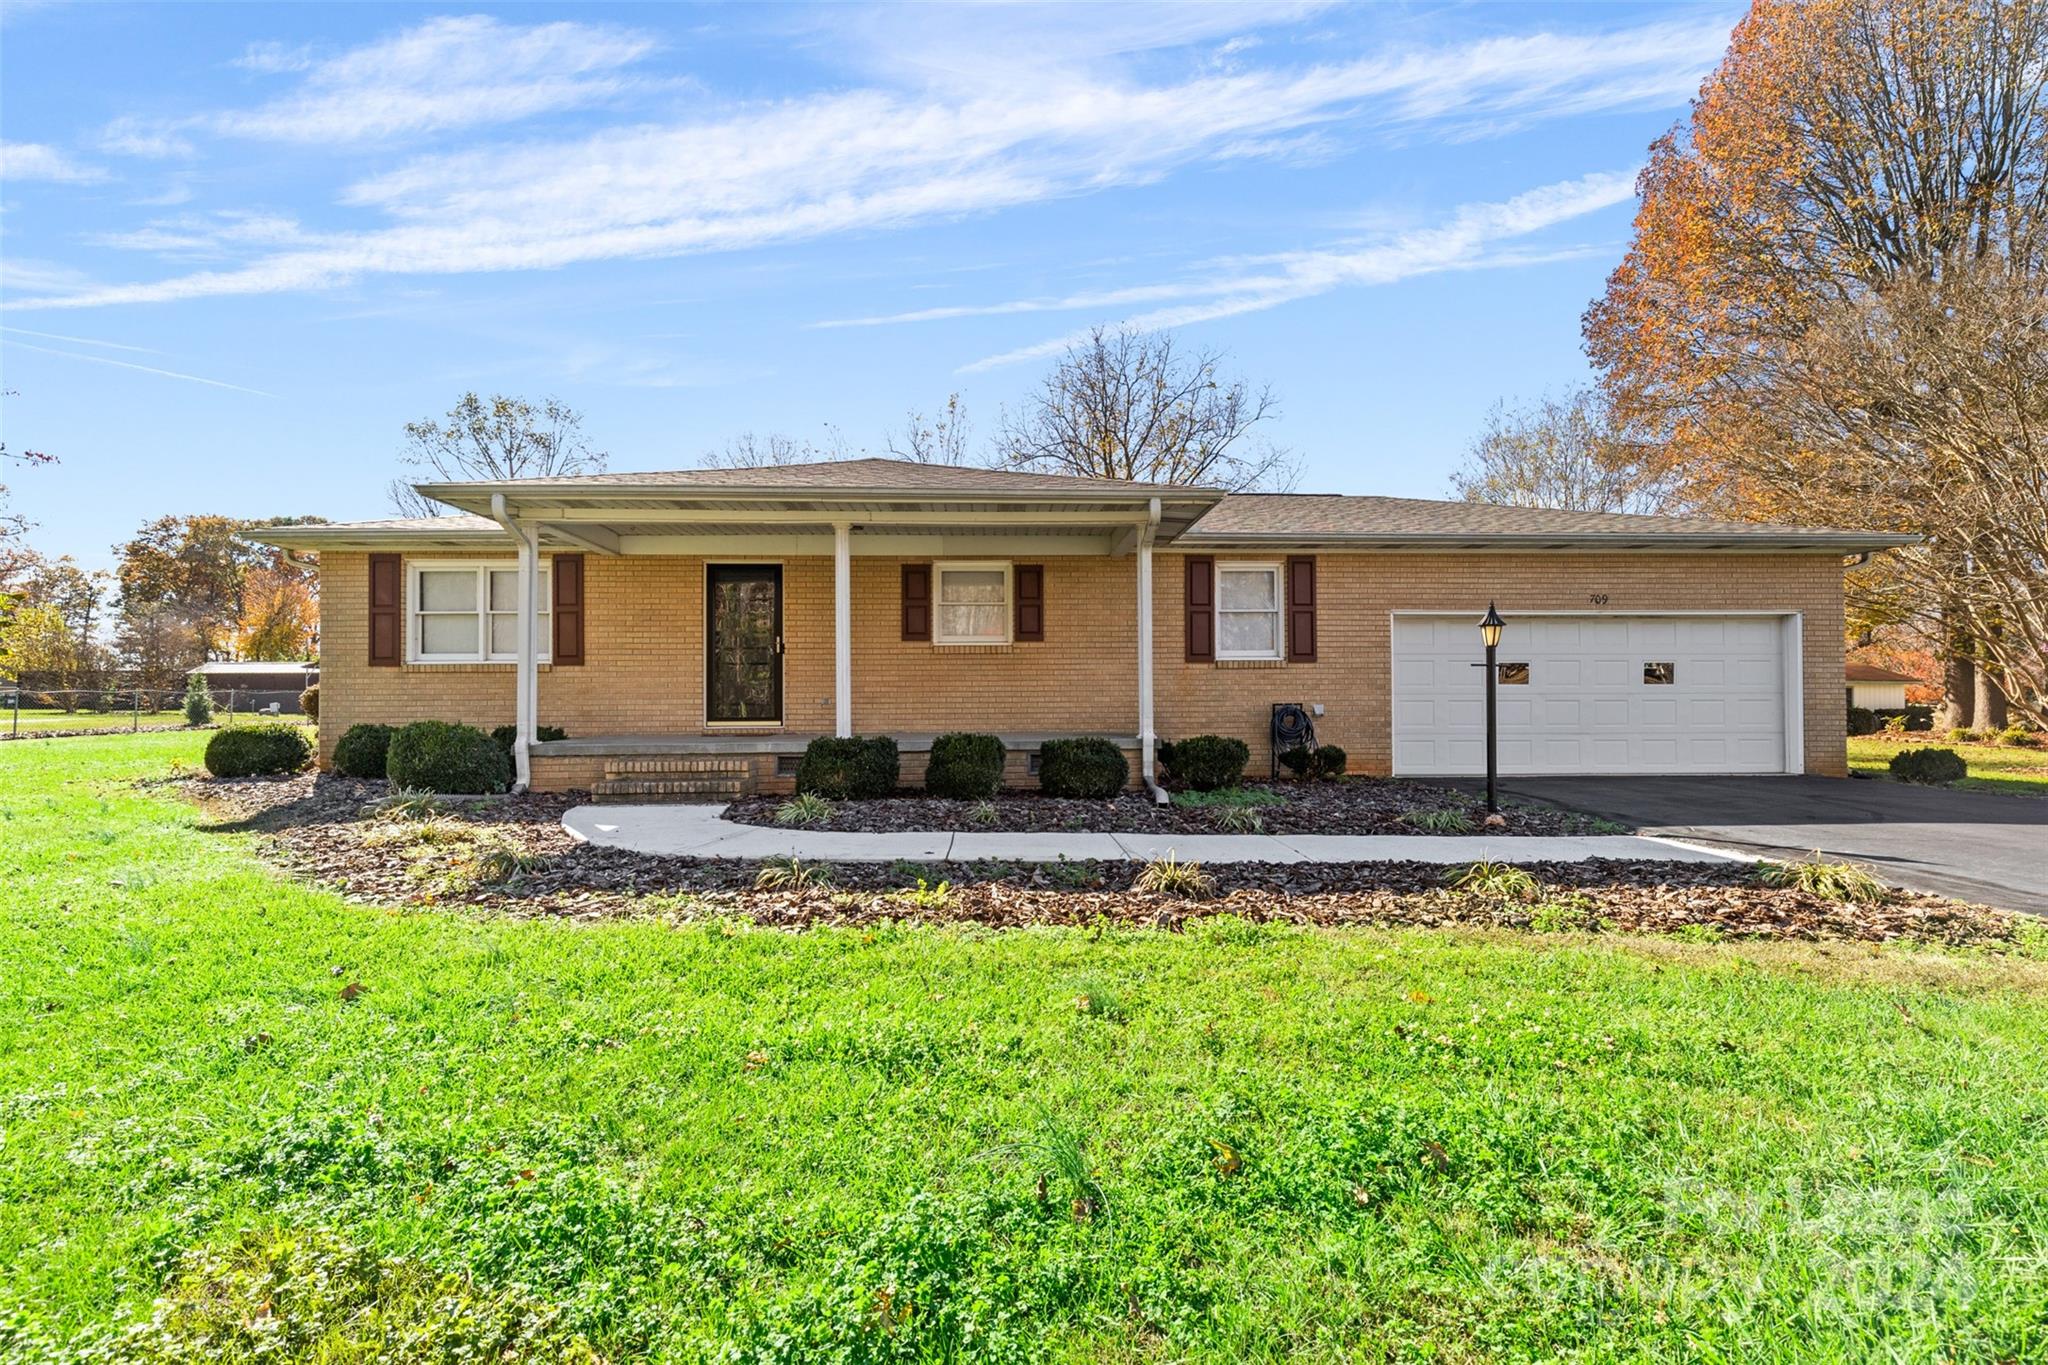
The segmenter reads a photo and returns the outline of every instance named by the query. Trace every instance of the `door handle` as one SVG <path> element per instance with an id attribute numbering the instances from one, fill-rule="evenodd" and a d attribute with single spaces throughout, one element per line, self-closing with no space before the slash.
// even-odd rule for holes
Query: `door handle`
<path id="1" fill-rule="evenodd" d="M 780 656 L 784 651 L 784 643 L 782 637 L 779 635 L 775 637 L 773 645 L 773 653 Z"/>

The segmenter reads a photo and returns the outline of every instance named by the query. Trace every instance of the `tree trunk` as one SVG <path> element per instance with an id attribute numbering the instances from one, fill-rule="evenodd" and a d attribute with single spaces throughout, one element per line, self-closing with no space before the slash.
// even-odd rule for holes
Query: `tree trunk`
<path id="1" fill-rule="evenodd" d="M 1947 655 L 1943 662 L 1943 699 L 1939 721 L 1946 728 L 1965 728 L 1975 726 L 1977 674 L 1971 643 L 1966 637 L 1953 634 L 1949 638 Z"/>
<path id="2" fill-rule="evenodd" d="M 1975 704 L 1976 726 L 1993 731 L 2005 729 L 2009 720 L 2008 701 L 1995 669 L 1980 659 L 1975 670 Z"/>

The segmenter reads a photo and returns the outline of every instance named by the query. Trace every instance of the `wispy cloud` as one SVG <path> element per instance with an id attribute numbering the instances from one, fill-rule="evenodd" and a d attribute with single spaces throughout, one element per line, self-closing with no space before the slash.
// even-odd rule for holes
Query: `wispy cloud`
<path id="1" fill-rule="evenodd" d="M 311 67 L 314 61 L 310 44 L 290 45 L 275 41 L 261 41 L 248 44 L 242 53 L 230 62 L 231 66 L 261 74 L 282 74 L 302 71 Z"/>
<path id="2" fill-rule="evenodd" d="M 0 332 L 5 332 L 51 340 L 143 354 L 161 354 L 161 352 L 149 348 L 91 338 L 52 333 L 8 325 L 0 325 Z"/>
<path id="3" fill-rule="evenodd" d="M 1685 98 L 1726 42 L 1722 23 L 1687 19 L 1604 33 L 1527 35 L 1301 67 L 1211 71 L 1163 85 L 1090 70 L 1050 69 L 985 92 L 852 90 L 751 107 L 721 119 L 614 129 L 576 140 L 421 157 L 349 187 L 342 202 L 385 214 L 388 226 L 322 235 L 231 267 L 23 302 L 14 306 L 83 307 L 320 288 L 366 276 L 554 269 L 579 262 L 735 250 L 982 213 L 1154 179 L 1188 163 L 1222 157 L 1298 154 L 1317 130 L 1342 124 L 1379 130 L 1435 120 L 1528 119 Z M 272 136 L 309 135 L 337 120 L 350 129 L 411 127 L 473 107 L 493 81 L 438 80 L 393 54 L 392 101 L 346 109 L 321 82 L 334 64 L 316 67 L 307 89 L 262 117 Z M 591 39 L 584 69 L 609 72 L 637 49 L 631 36 Z M 488 66 L 493 80 L 522 63 L 496 54 Z M 429 27 L 496 24 L 482 19 L 437 21 Z M 437 115 L 412 101 L 450 99 Z"/>
<path id="4" fill-rule="evenodd" d="M 1503 251 L 1497 245 L 1632 199 L 1634 172 L 1607 172 L 1541 187 L 1502 202 L 1462 206 L 1441 224 L 1398 234 L 1385 241 L 1356 247 L 1290 253 L 1256 259 L 1206 277 L 1055 300 L 1024 300 L 973 308 L 922 310 L 889 318 L 854 320 L 854 325 L 930 320 L 947 317 L 1061 310 L 1098 312 L 1134 303 L 1165 304 L 1122 319 L 1138 330 L 1159 330 L 1263 310 L 1346 287 L 1385 285 L 1426 274 L 1537 263 L 1579 253 L 1574 247 L 1561 251 Z M 1062 352 L 1083 334 L 1077 330 L 963 365 L 962 372 L 981 371 Z"/>
<path id="5" fill-rule="evenodd" d="M 0 184 L 36 181 L 67 183 L 89 183 L 104 180 L 107 176 L 103 169 L 76 161 L 61 151 L 46 144 L 22 142 L 0 142 Z"/>
<path id="6" fill-rule="evenodd" d="M 201 376 L 122 360 L 111 357 L 80 353 L 18 340 L 11 336 L 0 336 L 0 343 L 28 350 L 79 361 L 121 368 L 176 380 L 266 397 L 278 396 L 266 391 Z"/>
<path id="7" fill-rule="evenodd" d="M 188 158 L 196 155 L 196 149 L 188 137 L 176 130 L 175 126 L 151 123 L 132 116 L 125 116 L 109 122 L 101 131 L 97 140 L 101 150 L 113 154 L 153 159 Z"/>

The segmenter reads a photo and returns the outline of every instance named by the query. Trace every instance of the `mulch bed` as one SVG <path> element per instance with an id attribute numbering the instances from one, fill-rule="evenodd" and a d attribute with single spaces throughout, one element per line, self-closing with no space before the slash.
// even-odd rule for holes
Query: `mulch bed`
<path id="1" fill-rule="evenodd" d="M 830 831 L 882 833 L 935 830 L 957 832 L 1077 832 L 1195 834 L 1226 832 L 1218 823 L 1218 806 L 1160 806 L 1143 794 L 1127 792 L 1107 801 L 1056 798 L 1014 791 L 993 798 L 994 820 L 975 821 L 976 803 L 907 793 L 882 799 L 834 802 L 830 818 L 804 827 Z M 1359 835 L 1423 833 L 1400 818 L 1411 813 L 1451 809 L 1468 815 L 1476 832 L 1493 835 L 1562 836 L 1615 831 L 1616 825 L 1546 805 L 1514 802 L 1503 806 L 1504 827 L 1480 830 L 1484 803 L 1461 790 L 1401 780 L 1353 777 L 1340 782 L 1286 782 L 1247 784 L 1245 790 L 1279 796 L 1279 803 L 1255 806 L 1266 833 Z M 724 818 L 743 823 L 773 826 L 783 798 L 750 798 L 731 804 Z"/>
<path id="2" fill-rule="evenodd" d="M 740 916 L 762 927 L 794 929 L 883 922 L 968 923 L 990 926 L 1127 924 L 1176 930 L 1195 917 L 1221 915 L 1308 925 L 1564 928 L 1630 933 L 1714 932 L 1730 937 L 2012 946 L 2016 916 L 1931 896 L 1898 892 L 1879 905 L 1853 906 L 1755 883 L 1746 865 L 1614 860 L 1523 864 L 1544 886 L 1536 903 L 1503 902 L 1445 889 L 1443 867 L 1419 862 L 1215 865 L 1213 893 L 1198 900 L 1132 891 L 1139 868 L 1130 863 L 1005 864 L 838 863 L 823 868 L 830 885 L 788 890 L 755 890 L 756 864 L 727 860 L 653 856 L 581 844 L 559 826 L 561 812 L 585 799 L 582 794 L 539 794 L 448 805 L 436 829 L 462 837 L 408 852 L 391 842 L 395 822 L 370 810 L 386 784 L 308 775 L 287 778 L 168 780 L 220 819 L 214 828 L 258 832 L 282 867 L 360 901 L 388 905 L 460 905 L 523 916 L 598 919 L 653 916 L 681 920 Z M 451 884 L 440 872 L 463 855 L 467 838 L 531 855 L 535 864 L 501 884 Z M 920 879 L 951 884 L 943 903 L 905 898 Z"/>

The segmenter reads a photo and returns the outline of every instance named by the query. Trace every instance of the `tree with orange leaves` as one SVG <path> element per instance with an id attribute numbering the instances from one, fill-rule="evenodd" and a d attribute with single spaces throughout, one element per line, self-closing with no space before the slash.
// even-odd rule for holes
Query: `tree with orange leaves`
<path id="1" fill-rule="evenodd" d="M 235 626 L 235 652 L 239 659 L 255 661 L 295 661 L 309 658 L 318 627 L 318 608 L 306 575 L 273 565 L 262 565 L 248 570 L 243 586 L 241 611 Z"/>
<path id="2" fill-rule="evenodd" d="M 2048 11 L 2042 0 L 1757 0 L 1684 124 L 1652 146 L 1629 252 L 1583 320 L 1588 349 L 1620 414 L 1658 436 L 1658 459 L 1694 503 L 1758 519 L 1883 525 L 1925 534 L 1929 542 L 1878 577 L 1863 575 L 1861 604 L 1907 614 L 1949 644 L 1951 701 L 1968 683 L 1964 662 L 1975 656 L 2009 692 L 2040 659 L 2009 639 L 2023 617 L 2039 621 L 2043 566 L 1999 551 L 2004 523 L 2023 512 L 1972 481 L 2016 465 L 2022 486 L 2044 457 L 2027 388 L 2039 362 L 2035 310 L 2009 305 L 2048 292 Z M 1930 364 L 1948 387 L 1930 400 Z M 2044 538 L 2028 525 L 2018 539 L 2036 545 Z"/>

